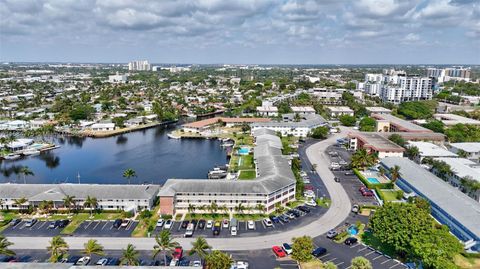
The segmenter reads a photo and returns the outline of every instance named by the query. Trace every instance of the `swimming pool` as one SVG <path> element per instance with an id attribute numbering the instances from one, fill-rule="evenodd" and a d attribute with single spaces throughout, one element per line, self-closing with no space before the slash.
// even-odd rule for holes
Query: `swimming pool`
<path id="1" fill-rule="evenodd" d="M 249 148 L 243 147 L 239 149 L 238 152 L 239 155 L 248 155 L 250 151 Z"/>
<path id="2" fill-rule="evenodd" d="M 351 226 L 347 229 L 350 235 L 356 235 L 358 234 L 358 230 L 356 226 L 353 225 Z"/>
<path id="3" fill-rule="evenodd" d="M 368 179 L 367 177 L 368 182 L 374 184 L 380 184 L 380 181 L 376 178 L 369 177 Z"/>

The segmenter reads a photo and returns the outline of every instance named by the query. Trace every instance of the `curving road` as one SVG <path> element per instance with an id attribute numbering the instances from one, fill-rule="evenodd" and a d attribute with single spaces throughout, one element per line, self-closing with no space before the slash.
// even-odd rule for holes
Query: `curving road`
<path id="1" fill-rule="evenodd" d="M 316 220 L 308 224 L 280 233 L 254 237 L 224 238 L 208 238 L 208 242 L 214 249 L 231 251 L 242 250 L 265 249 L 284 242 L 290 242 L 291 238 L 306 235 L 313 237 L 319 236 L 325 233 L 329 230 L 343 223 L 348 216 L 351 208 L 350 200 L 346 192 L 341 185 L 334 181 L 334 176 L 328 167 L 330 162 L 325 153 L 327 147 L 335 143 L 337 138 L 344 137 L 347 131 L 342 129 L 342 132 L 310 146 L 306 149 L 306 154 L 311 163 L 316 165 L 316 170 L 323 182 L 331 198 L 331 205 L 326 213 Z M 128 243 L 134 244 L 140 250 L 151 250 L 155 242 L 153 238 L 107 237 L 97 237 L 98 242 L 103 245 L 105 249 L 116 250 L 125 248 Z M 44 249 L 49 245 L 50 237 L 9 237 L 8 240 L 14 243 L 13 249 Z M 65 237 L 66 242 L 68 243 L 71 249 L 83 249 L 85 242 L 92 238 L 84 237 Z M 175 238 L 184 248 L 189 249 L 194 238 Z"/>

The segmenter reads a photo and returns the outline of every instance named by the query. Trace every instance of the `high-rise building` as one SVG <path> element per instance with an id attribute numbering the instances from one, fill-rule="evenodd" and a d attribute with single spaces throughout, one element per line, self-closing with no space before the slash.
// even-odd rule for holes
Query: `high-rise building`
<path id="1" fill-rule="evenodd" d="M 149 71 L 151 70 L 151 66 L 149 62 L 146 60 L 140 60 L 136 61 L 133 61 L 128 63 L 128 67 L 129 71 Z"/>
<path id="2" fill-rule="evenodd" d="M 441 68 L 427 68 L 426 73 L 427 71 L 427 77 L 431 77 L 434 78 L 440 83 L 446 82 L 451 80 L 464 81 L 470 81 L 470 72 L 471 72 L 470 68 L 464 68 L 461 66 L 453 66 L 455 67 L 439 69 Z"/>

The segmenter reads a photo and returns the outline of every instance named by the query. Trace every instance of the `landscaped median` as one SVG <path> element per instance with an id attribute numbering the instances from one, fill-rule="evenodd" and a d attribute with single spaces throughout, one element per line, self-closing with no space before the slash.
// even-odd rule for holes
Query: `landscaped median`
<path id="1" fill-rule="evenodd" d="M 117 212 L 113 213 L 107 213 L 101 212 L 103 213 L 93 213 L 91 218 L 89 213 L 81 213 L 75 214 L 70 218 L 70 222 L 61 232 L 62 235 L 72 235 L 82 222 L 88 220 L 113 220 L 125 217 L 125 213 L 121 213 Z M 68 218 L 64 215 L 62 215 L 64 220 Z"/>

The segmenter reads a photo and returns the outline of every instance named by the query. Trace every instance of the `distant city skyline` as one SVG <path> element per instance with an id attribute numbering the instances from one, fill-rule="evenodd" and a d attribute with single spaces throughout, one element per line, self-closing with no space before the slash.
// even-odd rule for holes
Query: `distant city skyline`
<path id="1" fill-rule="evenodd" d="M 474 0 L 360 0 L 356 1 L 266 0 L 223 1 L 219 0 L 177 1 L 108 0 L 100 1 L 89 0 L 81 1 L 21 1 L 5 0 L 0 3 L 0 62 L 36 62 L 125 63 L 136 60 L 145 59 L 152 63 L 241 64 L 463 64 L 480 64 L 480 4 Z"/>

